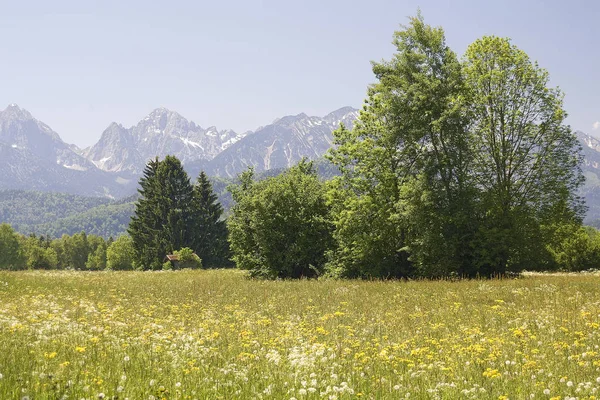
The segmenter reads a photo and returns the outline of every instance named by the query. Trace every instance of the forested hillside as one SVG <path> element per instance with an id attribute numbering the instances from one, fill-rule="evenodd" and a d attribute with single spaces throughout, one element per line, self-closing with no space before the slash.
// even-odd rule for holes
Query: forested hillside
<path id="1" fill-rule="evenodd" d="M 125 233 L 135 207 L 134 205 L 137 195 L 118 200 L 112 200 L 102 197 L 90 197 L 61 193 L 15 190 L 0 190 L 0 223 L 8 223 L 18 232 L 24 234 L 34 233 L 57 238 L 65 234 L 72 235 L 81 231 L 106 238 L 118 236 Z M 231 197 L 226 188 L 234 181 L 219 178 L 212 180 L 214 190 L 224 208 L 228 210 L 231 205 Z"/>
<path id="2" fill-rule="evenodd" d="M 10 223 L 16 231 L 24 234 L 35 233 L 59 237 L 64 234 L 72 234 L 83 231 L 87 233 L 106 237 L 117 236 L 125 231 L 134 207 L 135 196 L 130 197 L 117 201 L 99 197 L 90 197 L 60 193 L 13 190 L 2 190 L 0 194 L 0 222 Z"/>

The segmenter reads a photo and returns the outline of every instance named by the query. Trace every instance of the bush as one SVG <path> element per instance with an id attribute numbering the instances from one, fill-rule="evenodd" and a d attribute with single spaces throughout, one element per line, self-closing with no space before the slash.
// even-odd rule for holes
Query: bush
<path id="1" fill-rule="evenodd" d="M 600 268 L 600 231 L 592 227 L 583 227 L 569 224 L 561 226 L 557 229 L 553 245 L 547 248 L 552 258 L 552 266 L 556 269 L 568 271 L 580 271 Z"/>
<path id="2" fill-rule="evenodd" d="M 323 273 L 325 261 L 325 253 L 331 247 L 333 226 L 329 218 L 329 210 L 325 200 L 325 188 L 316 175 L 313 164 L 302 160 L 299 164 L 280 175 L 257 182 L 253 181 L 253 171 L 248 171 L 240 176 L 241 182 L 239 186 L 232 188 L 233 197 L 236 202 L 228 222 L 230 243 L 234 261 L 239 268 L 249 270 L 252 276 L 268 278 L 287 278 L 316 277 Z"/>
<path id="3" fill-rule="evenodd" d="M 202 262 L 199 256 L 195 254 L 193 250 L 189 248 L 185 247 L 176 252 L 175 250 L 174 254 L 178 259 L 178 263 L 177 265 L 179 269 L 189 268 L 192 269 L 198 269 L 202 268 Z"/>

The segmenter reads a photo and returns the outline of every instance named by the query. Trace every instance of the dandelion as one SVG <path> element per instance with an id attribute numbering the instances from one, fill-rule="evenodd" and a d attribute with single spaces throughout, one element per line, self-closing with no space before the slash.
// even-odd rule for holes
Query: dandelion
<path id="1" fill-rule="evenodd" d="M 573 382 L 571 381 L 569 381 L 565 384 L 569 387 L 572 387 L 573 386 Z"/>
<path id="2" fill-rule="evenodd" d="M 546 388 L 545 390 L 544 388 L 543 394 L 546 395 L 550 395 L 551 391 L 550 393 L 550 389 Z"/>

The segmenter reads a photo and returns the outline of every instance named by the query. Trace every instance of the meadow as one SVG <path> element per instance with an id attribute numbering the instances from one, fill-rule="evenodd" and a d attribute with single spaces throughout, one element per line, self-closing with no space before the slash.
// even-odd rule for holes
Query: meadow
<path id="1" fill-rule="evenodd" d="M 530 276 L 509 280 L 444 282 L 294 281 L 259 281 L 246 279 L 238 270 L 203 270 L 168 272 L 0 272 L 0 399 L 299 399 L 451 399 L 456 398 L 505 399 L 596 398 L 600 384 L 600 275 Z"/>

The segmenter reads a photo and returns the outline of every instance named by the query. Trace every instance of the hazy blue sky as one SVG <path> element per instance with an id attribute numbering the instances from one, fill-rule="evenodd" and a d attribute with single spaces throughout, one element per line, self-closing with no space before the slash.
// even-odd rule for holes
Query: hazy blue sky
<path id="1" fill-rule="evenodd" d="M 305 112 L 311 115 L 322 115 L 345 105 L 360 106 L 365 96 L 367 84 L 374 82 L 369 61 L 390 57 L 394 51 L 391 41 L 393 31 L 420 7 L 428 24 L 444 26 L 449 43 L 460 56 L 474 39 L 487 34 L 506 36 L 551 72 L 552 82 L 566 91 L 566 106 L 572 128 L 600 135 L 600 122 L 594 132 L 593 126 L 600 118 L 600 1 L 547 1 L 525 0 L 505 1 L 461 0 L 447 1 L 376 0 L 362 1 L 176 1 L 127 0 L 115 1 L 56 0 L 14 1 L 0 0 L 0 109 L 15 102 L 52 127 L 65 141 L 84 146 L 93 144 L 112 120 L 130 127 L 155 108 L 162 106 L 175 110 L 204 127 L 213 126 L 243 131 L 267 124 L 277 117 Z"/>

